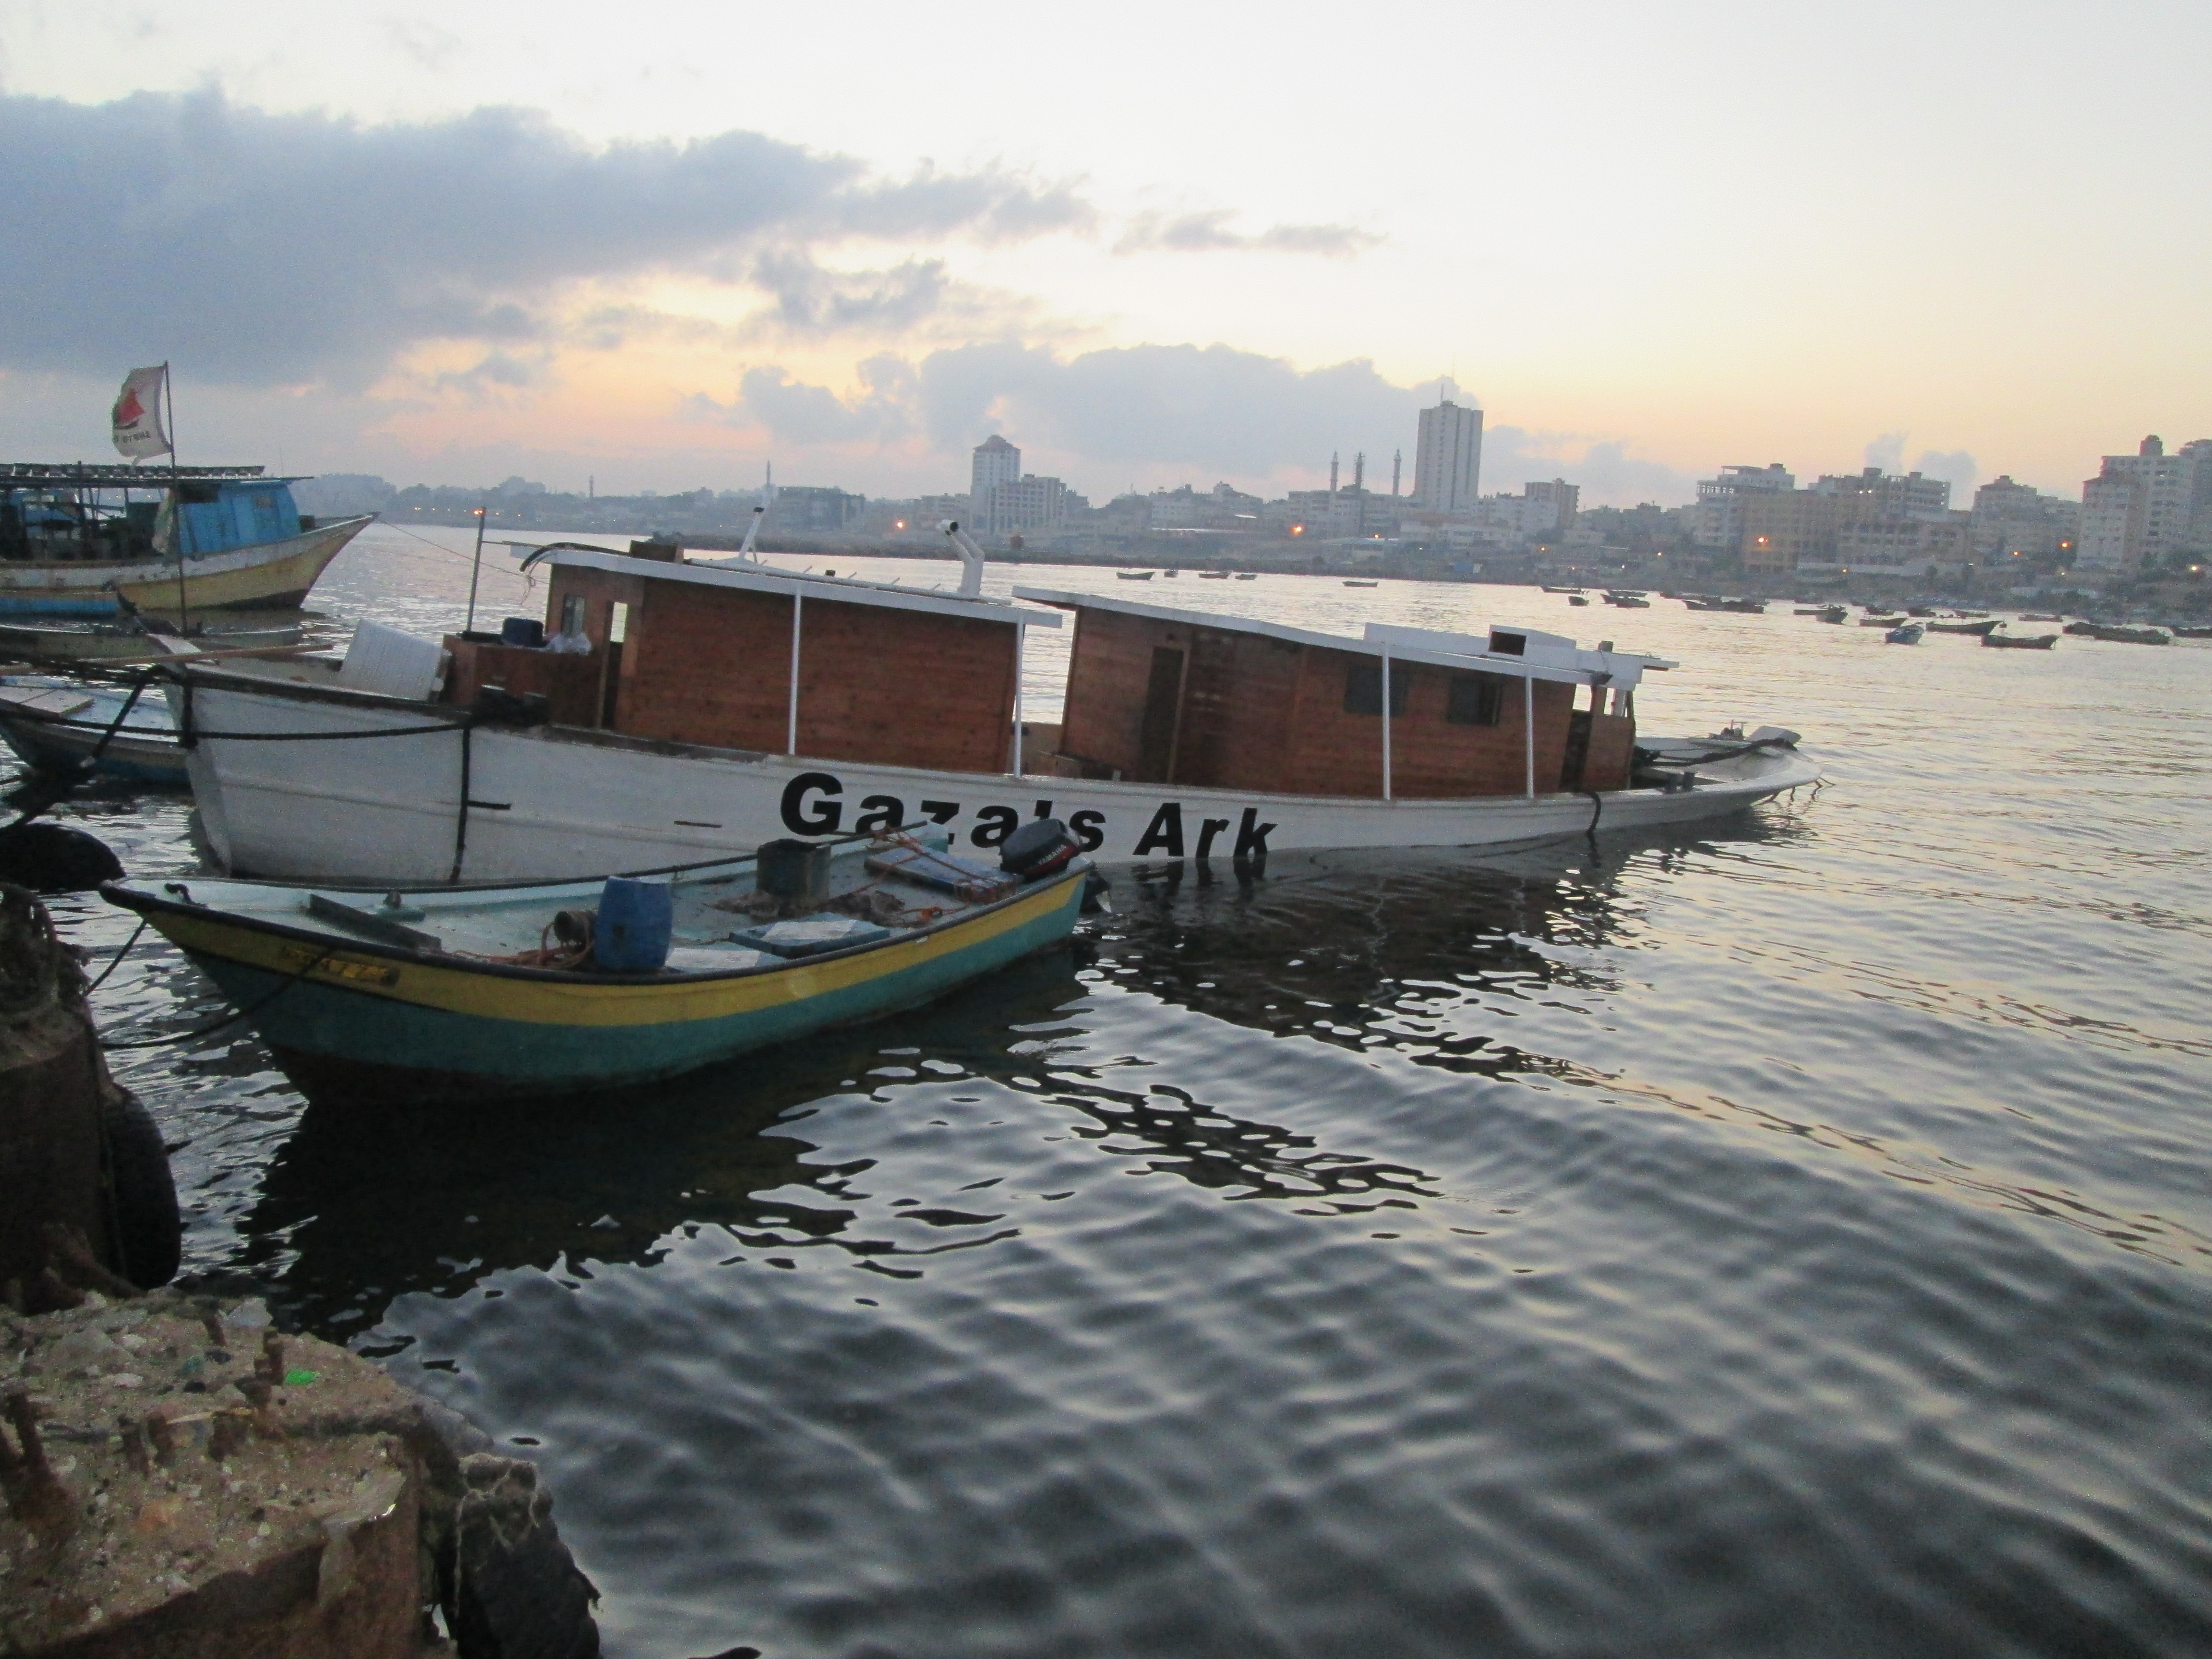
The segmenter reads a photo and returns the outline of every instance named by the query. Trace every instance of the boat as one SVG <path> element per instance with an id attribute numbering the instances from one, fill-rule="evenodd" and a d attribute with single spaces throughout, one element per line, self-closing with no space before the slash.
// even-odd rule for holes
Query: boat
<path id="1" fill-rule="evenodd" d="M 1858 625 L 1862 627 L 1892 629 L 1905 623 L 1908 619 L 1904 614 L 1877 616 L 1869 614 L 1859 618 Z"/>
<path id="2" fill-rule="evenodd" d="M 1568 595 L 1568 600 L 1571 606 L 1587 607 L 1590 602 L 1587 596 L 1580 593 Z"/>
<path id="3" fill-rule="evenodd" d="M 1829 606 L 1799 606 L 1793 609 L 1793 614 L 1799 617 L 1819 617 L 1824 616 Z"/>
<path id="4" fill-rule="evenodd" d="M 0 738 L 34 770 L 63 775 L 76 775 L 89 760 L 100 775 L 179 788 L 188 784 L 185 760 L 168 704 L 158 692 L 132 696 L 131 688 L 51 677 L 9 676 L 0 678 Z"/>
<path id="5" fill-rule="evenodd" d="M 1180 574 L 1179 568 L 1169 568 L 1161 572 L 1164 576 L 1170 579 L 1174 579 L 1178 577 Z"/>
<path id="6" fill-rule="evenodd" d="M 1722 611 L 1748 614 L 1763 614 L 1766 608 L 1765 602 L 1750 598 L 1693 598 L 1683 600 L 1689 610 L 1702 611 Z"/>
<path id="7" fill-rule="evenodd" d="M 2031 621 L 2064 622 L 2063 613 L 2021 613 L 2020 621 Z"/>
<path id="8" fill-rule="evenodd" d="M 1915 621 L 1907 623 L 1890 629 L 1885 635 L 1885 643 L 1896 645 L 1917 645 L 1921 642 L 1925 630 L 1924 623 Z"/>
<path id="9" fill-rule="evenodd" d="M 2087 623 L 2069 624 L 2065 630 L 2102 641 L 2152 645 L 2168 645 L 2176 638 L 2172 629 L 2162 626 L 2148 624 L 2115 624 Z"/>
<path id="10" fill-rule="evenodd" d="M 1117 579 L 1123 580 L 1152 580 L 1157 573 L 1151 570 L 1143 571 L 1124 571 L 1117 572 Z"/>
<path id="11" fill-rule="evenodd" d="M 1514 845 L 1610 825 L 1688 821 L 1734 811 L 1819 776 L 1781 726 L 1705 748 L 1694 765 L 1643 759 L 1633 699 L 1645 675 L 1675 665 L 1516 626 L 1454 634 L 1370 623 L 1357 637 L 1091 592 L 1017 588 L 1010 600 L 982 596 L 979 548 L 957 594 L 774 569 L 741 559 L 680 564 L 574 547 L 543 553 L 550 633 L 582 635 L 588 652 L 563 653 L 459 635 L 435 642 L 362 623 L 343 658 L 196 662 L 168 669 L 209 852 L 228 873 L 272 878 L 422 884 L 563 878 L 730 855 L 776 837 L 868 831 L 923 817 L 986 849 L 1031 817 L 1060 817 L 1100 860 L 1261 858 L 1272 848 Z M 1026 720 L 1018 699 L 1028 631 L 1073 623 L 1065 712 L 1057 726 Z"/>
<path id="12" fill-rule="evenodd" d="M 298 512 L 289 487 L 297 478 L 268 477 L 259 466 L 159 469 L 114 465 L 0 464 L 0 616 L 112 619 L 127 604 L 151 615 L 173 617 L 221 611 L 300 609 L 325 568 L 374 516 L 367 514 L 321 525 Z"/>
<path id="13" fill-rule="evenodd" d="M 2051 649 L 2060 636 L 2055 633 L 2030 635 L 2016 635 L 1997 629 L 1982 635 L 1980 643 L 1985 647 L 2019 649 Z"/>
<path id="14" fill-rule="evenodd" d="M 1235 573 L 1234 580 L 1241 581 L 1248 581 L 1256 580 L 1256 573 Z"/>
<path id="15" fill-rule="evenodd" d="M 1342 585 L 1347 587 L 1369 588 L 1376 587 L 1379 585 L 1376 580 L 1360 579 L 1345 579 Z"/>
<path id="16" fill-rule="evenodd" d="M 240 1009 L 287 1073 L 311 1096 L 458 1102 L 597 1091 L 666 1079 L 830 1028 L 872 1020 L 923 1003 L 1070 937 L 1095 875 L 1066 842 L 1058 866 L 1033 881 L 950 853 L 945 836 L 865 837 L 838 848 L 782 842 L 752 856 L 635 878 L 383 891 L 211 880 L 110 883 L 101 892 L 173 942 Z"/>
<path id="17" fill-rule="evenodd" d="M 1848 605 L 1838 604 L 1826 606 L 1817 612 L 1818 619 L 1825 624 L 1842 625 L 1850 620 L 1850 610 Z"/>
<path id="18" fill-rule="evenodd" d="M 1541 585 L 1541 591 L 1547 593 L 1560 595 L 1574 595 L 1584 593 L 1584 589 L 1579 586 Z"/>
<path id="19" fill-rule="evenodd" d="M 0 657 L 61 662 L 95 662 L 144 659 L 153 653 L 146 627 L 128 619 L 119 623 L 71 622 L 0 622 Z M 203 650 L 283 650 L 301 646 L 304 629 L 300 623 L 241 626 L 228 613 L 217 613 L 226 620 L 222 624 L 195 623 L 167 637 L 183 638 Z"/>
<path id="20" fill-rule="evenodd" d="M 1231 573 L 1221 571 L 1199 572 L 1200 580 L 1228 580 Z"/>
<path id="21" fill-rule="evenodd" d="M 2001 625 L 1996 621 L 1948 621 L 1935 620 L 1926 623 L 1927 631 L 1936 633 L 1986 635 Z"/>
<path id="22" fill-rule="evenodd" d="M 2212 638 L 2212 625 L 2179 625 L 2171 629 L 2176 638 L 2199 639 Z"/>

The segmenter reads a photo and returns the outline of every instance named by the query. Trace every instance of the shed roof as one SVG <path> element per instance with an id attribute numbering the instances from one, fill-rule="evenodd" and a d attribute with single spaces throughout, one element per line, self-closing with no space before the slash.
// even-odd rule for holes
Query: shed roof
<path id="1" fill-rule="evenodd" d="M 1067 608 L 1109 611 L 1193 627 L 1253 634 L 1316 647 L 1381 658 L 1386 652 L 1395 660 L 1547 682 L 1598 685 L 1634 685 L 1645 667 L 1672 665 L 1622 653 L 1577 652 L 1574 665 L 1489 652 L 1487 637 L 1376 626 L 1366 639 L 1321 633 L 1249 617 L 1179 609 L 1112 596 L 1024 587 L 1014 590 L 1017 598 Z M 1463 641 L 1467 648 L 1450 648 L 1443 641 Z"/>
<path id="2" fill-rule="evenodd" d="M 812 599 L 822 601 L 944 615 L 992 623 L 1059 628 L 1064 619 L 1057 612 L 1015 606 L 1006 600 L 986 597 L 975 598 L 844 578 L 781 572 L 746 561 L 672 562 L 638 558 L 617 551 L 562 547 L 547 553 L 545 562 L 562 568 L 592 569 L 647 580 Z"/>

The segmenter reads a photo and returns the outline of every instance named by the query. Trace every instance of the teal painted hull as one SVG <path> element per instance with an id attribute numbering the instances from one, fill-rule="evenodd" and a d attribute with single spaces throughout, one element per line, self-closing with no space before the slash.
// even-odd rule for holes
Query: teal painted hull
<path id="1" fill-rule="evenodd" d="M 402 1093 L 415 1100 L 545 1096 L 612 1089 L 665 1079 L 828 1029 L 862 1023 L 918 1006 L 1068 938 L 1079 914 L 1084 883 L 1077 879 L 1057 906 L 1029 921 L 927 960 L 780 1005 L 710 1018 L 616 1025 L 572 1025 L 449 1012 L 299 977 L 254 1014 L 252 1024 L 295 1079 L 315 1095 Z M 255 1008 L 289 977 L 195 951 L 191 958 L 240 1008 Z"/>

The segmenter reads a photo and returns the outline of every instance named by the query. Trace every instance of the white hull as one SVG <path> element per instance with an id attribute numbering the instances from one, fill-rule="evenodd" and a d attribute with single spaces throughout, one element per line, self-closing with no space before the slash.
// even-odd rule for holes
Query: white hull
<path id="1" fill-rule="evenodd" d="M 1700 768 L 1695 789 L 1610 791 L 1598 802 L 1579 794 L 1386 802 L 1005 775 L 957 774 L 715 750 L 567 731 L 478 728 L 470 740 L 470 800 L 459 878 L 473 882 L 578 878 L 720 858 L 779 837 L 932 821 L 945 825 L 959 846 L 990 847 L 1018 822 L 1048 813 L 1069 823 L 1103 862 L 1200 856 L 1229 860 L 1256 849 L 1510 846 L 1606 830 L 1718 817 L 1818 778 L 1817 768 L 1795 750 L 1759 751 Z M 204 735 L 188 758 L 208 847 L 233 873 L 267 878 L 420 884 L 452 879 L 460 835 L 461 736 L 450 729 L 428 735 L 309 742 L 239 742 Z M 439 723 L 404 701 L 325 692 L 301 696 L 237 689 L 235 681 L 195 686 L 191 723 L 198 732 L 370 730 Z"/>

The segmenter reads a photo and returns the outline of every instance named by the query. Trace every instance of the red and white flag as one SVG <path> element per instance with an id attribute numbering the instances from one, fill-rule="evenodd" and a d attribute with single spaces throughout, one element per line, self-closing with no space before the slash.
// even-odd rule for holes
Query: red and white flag
<path id="1" fill-rule="evenodd" d="M 132 461 L 172 453 L 171 441 L 162 425 L 161 404 L 167 374 L 167 365 L 133 369 L 127 376 L 112 411 L 112 440 L 118 453 Z"/>

